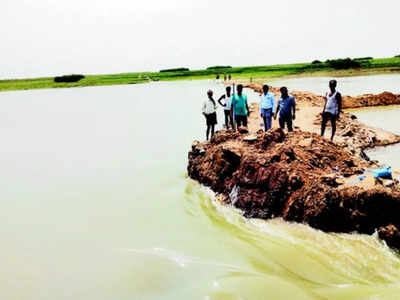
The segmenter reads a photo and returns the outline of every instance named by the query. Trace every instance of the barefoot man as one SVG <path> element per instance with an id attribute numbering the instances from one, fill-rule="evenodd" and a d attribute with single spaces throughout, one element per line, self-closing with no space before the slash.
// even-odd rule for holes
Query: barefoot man
<path id="1" fill-rule="evenodd" d="M 273 111 L 274 107 L 274 98 L 275 98 L 274 94 L 269 92 L 269 86 L 264 84 L 263 89 L 263 93 L 260 97 L 260 113 L 262 118 L 264 122 L 265 131 L 267 131 L 271 129 L 272 123 L 272 118 L 274 115 Z"/>
<path id="2" fill-rule="evenodd" d="M 330 92 L 326 94 L 326 99 L 323 111 L 322 110 L 321 136 L 324 136 L 325 131 L 327 122 L 330 120 L 332 129 L 331 138 L 332 142 L 336 131 L 336 122 L 339 118 L 341 110 L 342 102 L 342 97 L 340 93 L 336 90 L 337 84 L 337 80 L 332 80 L 329 82 Z"/>
<path id="3" fill-rule="evenodd" d="M 232 98 L 232 112 L 234 115 L 235 121 L 238 129 L 241 126 L 247 127 L 248 118 L 249 112 L 247 97 L 243 92 L 243 85 L 239 84 L 237 87 L 237 94 L 234 94 Z"/>
<path id="4" fill-rule="evenodd" d="M 279 124 L 281 129 L 284 129 L 286 124 L 289 133 L 293 131 L 293 122 L 291 121 L 295 120 L 295 113 L 296 105 L 295 98 L 292 96 L 288 94 L 288 90 L 287 87 L 281 87 L 280 91 L 281 93 L 281 97 L 277 106 L 277 111 L 276 111 L 274 119 L 276 120 L 279 111 Z"/>
<path id="5" fill-rule="evenodd" d="M 213 98 L 213 92 L 214 91 L 210 90 L 207 92 L 208 98 L 208 100 L 207 100 L 203 103 L 202 110 L 203 115 L 205 116 L 207 128 L 206 132 L 206 136 L 207 140 L 209 139 L 210 129 L 211 131 L 211 138 L 214 134 L 214 130 L 217 123 L 216 107 L 216 103 L 214 99 Z"/>
<path id="6" fill-rule="evenodd" d="M 231 88 L 232 87 L 228 86 L 226 88 L 226 94 L 222 95 L 218 100 L 218 103 L 222 106 L 224 107 L 225 124 L 227 130 L 228 128 L 229 130 L 229 125 L 231 125 L 233 131 L 233 117 L 231 113 L 231 107 L 232 101 Z M 223 104 L 221 101 L 223 99 L 225 100 Z"/>

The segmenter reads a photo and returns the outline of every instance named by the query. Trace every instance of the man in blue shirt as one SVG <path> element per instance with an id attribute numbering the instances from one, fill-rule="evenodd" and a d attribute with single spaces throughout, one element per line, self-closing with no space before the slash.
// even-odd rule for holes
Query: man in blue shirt
<path id="1" fill-rule="evenodd" d="M 288 94 L 288 90 L 287 87 L 283 87 L 280 89 L 281 95 L 281 97 L 278 104 L 276 113 L 274 118 L 275 120 L 278 113 L 279 112 L 280 112 L 279 116 L 279 120 L 280 128 L 284 129 L 286 124 L 289 132 L 292 132 L 293 130 L 292 124 L 292 120 L 295 120 L 295 113 L 296 103 L 294 97 Z"/>
<path id="2" fill-rule="evenodd" d="M 264 123 L 265 131 L 267 131 L 271 129 L 272 123 L 272 118 L 274 115 L 273 111 L 274 105 L 274 94 L 269 92 L 269 86 L 264 84 L 263 89 L 263 93 L 260 98 L 260 106 L 261 116 L 263 119 Z"/>

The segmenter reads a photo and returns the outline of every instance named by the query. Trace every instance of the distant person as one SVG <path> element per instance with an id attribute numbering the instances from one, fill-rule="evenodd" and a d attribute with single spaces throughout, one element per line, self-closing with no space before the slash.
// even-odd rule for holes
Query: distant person
<path id="1" fill-rule="evenodd" d="M 232 87 L 228 86 L 226 88 L 226 94 L 222 95 L 218 100 L 218 103 L 222 106 L 224 107 L 225 125 L 228 130 L 230 124 L 233 130 L 234 129 L 233 124 L 233 115 L 231 110 L 232 102 L 231 88 Z M 225 100 L 223 104 L 221 101 L 223 99 Z"/>
<path id="2" fill-rule="evenodd" d="M 269 92 L 269 86 L 264 84 L 263 88 L 263 92 L 261 96 L 260 97 L 260 113 L 262 118 L 264 122 L 265 131 L 267 131 L 271 129 L 272 125 L 272 118 L 274 115 L 274 106 L 275 106 L 274 102 L 275 96 L 274 94 Z"/>
<path id="3" fill-rule="evenodd" d="M 227 79 L 226 73 L 224 73 L 224 81 L 228 80 Z"/>
<path id="4" fill-rule="evenodd" d="M 228 74 L 228 79 L 230 82 L 231 78 L 231 74 Z"/>
<path id="5" fill-rule="evenodd" d="M 285 123 L 287 127 L 289 132 L 293 132 L 293 126 L 292 121 L 295 120 L 295 111 L 296 105 L 295 98 L 292 96 L 288 94 L 288 90 L 287 87 L 283 87 L 280 89 L 281 95 L 281 97 L 277 106 L 277 111 L 276 111 L 274 119 L 275 119 L 275 121 L 279 111 L 279 122 L 280 128 L 285 129 Z"/>
<path id="6" fill-rule="evenodd" d="M 211 138 L 214 134 L 214 130 L 217 123 L 216 104 L 215 100 L 213 98 L 213 92 L 214 91 L 210 90 L 207 92 L 208 98 L 204 103 L 202 108 L 202 112 L 206 119 L 207 130 L 206 131 L 206 139 L 209 140 L 210 130 L 211 132 Z"/>
<path id="7" fill-rule="evenodd" d="M 238 127 L 243 126 L 247 127 L 247 120 L 249 113 L 249 109 L 248 104 L 247 97 L 243 92 L 243 85 L 239 84 L 237 87 L 237 94 L 232 95 L 232 106 L 231 110 L 234 117 L 236 123 Z"/>
<path id="8" fill-rule="evenodd" d="M 326 99 L 323 111 L 322 110 L 321 136 L 324 136 L 325 131 L 327 122 L 330 120 L 332 129 L 331 137 L 331 141 L 333 141 L 336 130 L 336 122 L 339 118 L 341 110 L 342 104 L 342 97 L 340 93 L 336 90 L 337 84 L 337 80 L 331 80 L 329 83 L 330 92 L 326 93 Z"/>

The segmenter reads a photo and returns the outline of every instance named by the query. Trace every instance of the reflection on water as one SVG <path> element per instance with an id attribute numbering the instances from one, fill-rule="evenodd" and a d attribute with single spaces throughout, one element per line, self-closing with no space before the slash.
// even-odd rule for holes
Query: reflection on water
<path id="1" fill-rule="evenodd" d="M 0 152 L 0 222 L 2 270 L 0 274 L 0 298 L 9 300 L 118 299 L 303 299 L 395 299 L 399 293 L 400 266 L 398 256 L 373 236 L 326 234 L 303 225 L 287 223 L 279 219 L 270 221 L 246 220 L 234 209 L 215 204 L 209 192 L 185 177 L 188 150 L 194 138 L 202 139 L 205 133 L 204 118 L 199 111 L 207 90 L 211 87 L 219 96 L 225 88 L 210 81 L 104 87 L 0 93 L 0 134 L 2 145 Z M 256 100 L 256 96 L 248 90 L 250 100 Z M 223 121 L 221 113 L 219 129 Z"/>

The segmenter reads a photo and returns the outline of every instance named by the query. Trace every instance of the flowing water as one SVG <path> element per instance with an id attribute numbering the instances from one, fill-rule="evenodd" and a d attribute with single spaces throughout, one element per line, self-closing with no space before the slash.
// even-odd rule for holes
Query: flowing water
<path id="1" fill-rule="evenodd" d="M 198 81 L 103 87 L 0 93 L 0 180 L 0 228 L 1 246 L 0 299 L 46 300 L 79 299 L 91 300 L 114 299 L 205 299 L 213 300 L 242 299 L 400 299 L 400 260 L 398 255 L 389 249 L 374 236 L 343 234 L 327 234 L 299 224 L 291 224 L 278 219 L 270 221 L 246 220 L 234 209 L 215 204 L 209 191 L 186 177 L 187 153 L 193 139 L 204 139 L 205 121 L 199 111 L 206 92 L 211 87 L 219 96 L 224 88 L 210 81 Z M 256 96 L 247 90 L 251 100 Z M 221 109 L 218 122 L 222 123 Z"/>

